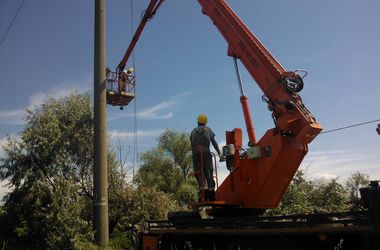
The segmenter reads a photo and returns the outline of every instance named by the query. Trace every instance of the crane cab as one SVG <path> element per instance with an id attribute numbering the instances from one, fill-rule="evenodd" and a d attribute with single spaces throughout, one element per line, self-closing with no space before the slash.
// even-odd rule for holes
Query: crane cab
<path id="1" fill-rule="evenodd" d="M 107 104 L 114 106 L 119 106 L 121 110 L 126 106 L 134 99 L 135 95 L 135 77 L 132 72 L 123 71 L 121 72 L 113 72 L 107 68 L 106 75 L 107 79 L 106 88 L 106 96 Z"/>

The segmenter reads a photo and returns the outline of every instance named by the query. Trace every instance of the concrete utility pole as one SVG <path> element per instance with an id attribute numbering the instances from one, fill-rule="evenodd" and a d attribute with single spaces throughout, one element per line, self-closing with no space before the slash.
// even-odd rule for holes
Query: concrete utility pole
<path id="1" fill-rule="evenodd" d="M 108 191 L 107 158 L 107 139 L 106 116 L 106 75 L 105 52 L 105 0 L 95 0 L 95 35 L 94 39 L 95 43 L 94 50 L 94 170 L 93 175 L 94 183 L 93 218 L 95 233 L 95 239 L 97 243 L 104 246 L 108 244 L 109 240 L 109 232 L 108 228 L 109 224 L 108 219 Z"/>

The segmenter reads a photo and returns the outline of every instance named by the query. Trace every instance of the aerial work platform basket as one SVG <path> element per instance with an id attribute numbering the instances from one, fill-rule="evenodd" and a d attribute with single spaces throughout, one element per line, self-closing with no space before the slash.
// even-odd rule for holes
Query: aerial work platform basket
<path id="1" fill-rule="evenodd" d="M 112 72 L 108 68 L 106 74 L 107 78 L 106 89 L 106 94 L 107 104 L 114 106 L 120 106 L 121 110 L 133 100 L 135 96 L 135 77 L 133 74 L 129 74 L 125 72 Z"/>

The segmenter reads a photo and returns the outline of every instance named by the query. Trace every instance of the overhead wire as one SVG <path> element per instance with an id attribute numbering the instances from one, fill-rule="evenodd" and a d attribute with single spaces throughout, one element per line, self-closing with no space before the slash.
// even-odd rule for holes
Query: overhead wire
<path id="1" fill-rule="evenodd" d="M 346 129 L 355 127 L 364 125 L 372 123 L 379 122 L 380 120 L 380 119 L 375 119 L 377 120 L 373 120 L 364 122 L 351 125 L 346 126 L 333 129 L 321 132 L 320 134 L 324 134 L 337 131 Z"/>
<path id="2" fill-rule="evenodd" d="M 22 0 L 22 1 L 16 12 L 4 34 L 0 42 L 0 46 L 2 45 L 8 34 L 16 19 L 24 4 L 26 0 Z"/>
<path id="3" fill-rule="evenodd" d="M 137 104 L 136 85 L 136 72 L 135 53 L 133 49 L 132 54 L 132 58 L 134 73 L 135 77 L 134 82 L 135 80 L 135 85 L 134 110 L 134 126 L 133 124 L 134 131 L 133 136 L 134 134 L 133 151 L 133 158 L 132 175 L 132 179 L 134 179 L 135 173 L 135 169 L 138 165 L 138 152 L 137 143 L 138 145 L 137 138 Z M 131 5 L 131 37 L 133 37 L 134 33 L 134 9 L 133 0 L 130 1 Z"/>

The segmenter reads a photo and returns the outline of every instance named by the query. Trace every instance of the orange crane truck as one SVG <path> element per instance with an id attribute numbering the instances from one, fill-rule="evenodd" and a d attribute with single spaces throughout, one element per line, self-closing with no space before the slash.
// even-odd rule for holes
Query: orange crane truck
<path id="1" fill-rule="evenodd" d="M 374 182 L 365 192 L 367 210 L 349 213 L 280 216 L 270 217 L 257 215 L 263 210 L 277 207 L 308 150 L 308 145 L 323 129 L 304 104 L 299 94 L 304 85 L 303 78 L 307 73 L 301 70 L 287 71 L 271 54 L 259 40 L 239 18 L 224 0 L 198 0 L 204 14 L 209 17 L 228 44 L 227 55 L 233 58 L 240 91 L 240 99 L 249 140 L 248 148 L 244 148 L 242 142 L 242 129 L 238 128 L 226 132 L 226 145 L 223 149 L 227 167 L 231 172 L 217 190 L 215 202 L 202 199 L 193 205 L 197 208 L 208 206 L 213 217 L 206 219 L 200 217 L 198 211 L 183 213 L 172 213 L 166 221 L 149 221 L 148 230 L 140 235 L 139 248 L 144 250 L 151 249 L 380 249 L 372 247 L 378 243 L 380 208 L 378 182 Z M 238 59 L 241 62 L 263 92 L 262 100 L 266 102 L 275 126 L 267 131 L 261 139 L 257 140 L 255 135 L 249 107 L 240 78 Z M 148 20 L 152 18 L 164 0 L 151 0 L 149 5 L 126 53 L 115 71 L 113 80 L 120 83 L 121 73 Z M 127 105 L 130 98 L 117 93 L 106 101 L 112 105 Z"/>
<path id="2" fill-rule="evenodd" d="M 298 93 L 303 87 L 303 80 L 298 71 L 287 71 L 270 53 L 223 0 L 199 0 L 203 14 L 208 16 L 228 43 L 228 50 L 227 54 L 233 58 L 236 71 L 241 95 L 240 99 L 249 140 L 249 147 L 245 150 L 242 145 L 242 129 L 236 128 L 231 131 L 226 132 L 227 145 L 224 150 L 226 155 L 227 167 L 230 171 L 229 175 L 216 192 L 216 200 L 209 205 L 259 209 L 272 208 L 277 206 L 308 150 L 308 144 L 321 132 L 322 128 L 303 103 Z M 256 140 L 247 97 L 245 96 L 238 67 L 238 58 L 264 93 L 262 99 L 266 102 L 274 120 L 275 127 L 267 131 L 260 140 Z M 127 61 L 147 22 L 156 12 L 164 0 L 151 0 L 151 1 L 126 53 L 116 69 L 116 74 L 122 80 L 121 73 L 125 67 Z"/>

